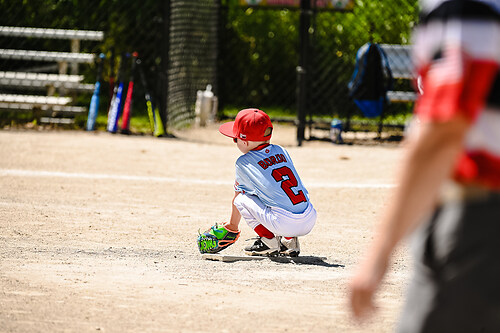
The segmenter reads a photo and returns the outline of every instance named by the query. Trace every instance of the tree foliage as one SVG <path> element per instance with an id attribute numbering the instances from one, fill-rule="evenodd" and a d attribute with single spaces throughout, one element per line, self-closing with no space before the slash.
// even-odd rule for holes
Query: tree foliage
<path id="1" fill-rule="evenodd" d="M 238 0 L 220 0 L 220 16 L 206 19 L 219 20 L 218 43 L 217 92 L 222 106 L 246 107 L 250 106 L 267 107 L 277 107 L 295 112 L 296 106 L 297 68 L 299 61 L 301 44 L 299 38 L 300 10 L 286 8 L 272 9 L 241 7 Z M 308 108 L 314 114 L 341 115 L 353 110 L 354 106 L 347 93 L 347 83 L 354 69 L 356 51 L 366 42 L 404 44 L 411 43 L 411 32 L 417 20 L 418 11 L 417 0 L 356 0 L 354 10 L 347 12 L 313 11 L 311 16 L 308 82 L 309 91 Z M 159 72 L 165 33 L 162 10 L 167 1 L 147 0 L 138 1 L 100 0 L 0 0 L 0 25 L 11 26 L 97 30 L 105 32 L 105 39 L 101 44 L 82 43 L 82 52 L 103 52 L 110 56 L 113 48 L 117 57 L 126 52 L 138 51 L 148 70 Z M 45 40 L 36 45 L 40 49 L 58 49 L 63 51 L 69 44 L 61 41 Z M 95 79 L 95 67 L 91 66 L 85 73 L 88 83 Z M 106 80 L 111 72 L 107 61 L 104 73 Z M 0 42 L 6 49 L 5 39 L 0 37 Z M 169 0 L 181 5 L 182 0 Z M 115 73 L 119 64 L 116 60 L 114 67 Z"/>
<path id="2" fill-rule="evenodd" d="M 222 99 L 225 104 L 238 106 L 259 105 L 263 107 L 279 105 L 294 111 L 296 102 L 296 68 L 299 63 L 300 46 L 299 35 L 299 10 L 290 9 L 241 8 L 236 1 L 224 1 L 226 11 L 222 16 L 226 20 L 222 27 L 222 32 L 220 60 L 221 64 L 219 73 L 223 78 L 221 88 Z M 326 114 L 344 114 L 354 107 L 347 95 L 347 84 L 354 68 L 356 52 L 366 42 L 398 44 L 408 44 L 411 40 L 411 32 L 416 22 L 418 13 L 417 0 L 357 0 L 354 9 L 349 12 L 338 12 L 324 11 L 312 12 L 310 33 L 309 94 L 309 108 L 313 113 Z M 230 82 L 224 84 L 226 77 Z"/>

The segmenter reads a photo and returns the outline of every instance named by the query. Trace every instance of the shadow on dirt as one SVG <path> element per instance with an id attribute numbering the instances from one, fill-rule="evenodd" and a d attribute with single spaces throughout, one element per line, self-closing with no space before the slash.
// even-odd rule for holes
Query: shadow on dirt
<path id="1" fill-rule="evenodd" d="M 303 265 L 308 265 L 328 267 L 337 268 L 342 268 L 346 266 L 340 264 L 326 262 L 327 258 L 325 257 L 309 256 L 289 257 L 281 256 L 276 257 L 268 257 L 271 261 L 281 263 L 287 263 Z"/>

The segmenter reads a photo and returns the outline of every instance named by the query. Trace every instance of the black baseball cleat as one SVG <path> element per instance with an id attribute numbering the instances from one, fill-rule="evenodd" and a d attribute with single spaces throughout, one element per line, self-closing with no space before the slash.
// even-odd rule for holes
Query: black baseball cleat
<path id="1" fill-rule="evenodd" d="M 270 239 L 262 237 L 258 237 L 253 244 L 245 247 L 244 249 L 247 255 L 256 256 L 275 256 L 279 254 L 280 248 L 280 244 L 276 236 Z"/>
<path id="2" fill-rule="evenodd" d="M 281 237 L 280 244 L 280 254 L 283 255 L 293 257 L 297 257 L 300 253 L 300 247 L 299 242 L 297 237 L 294 237 L 290 239 L 286 239 L 285 237 Z"/>

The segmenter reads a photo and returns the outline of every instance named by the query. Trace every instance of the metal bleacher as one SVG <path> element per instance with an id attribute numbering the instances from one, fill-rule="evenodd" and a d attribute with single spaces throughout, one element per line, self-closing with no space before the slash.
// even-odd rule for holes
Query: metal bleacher
<path id="1" fill-rule="evenodd" d="M 390 67 L 394 78 L 399 79 L 414 80 L 414 75 L 411 54 L 411 45 L 387 44 L 379 44 L 387 56 Z M 389 100 L 392 102 L 415 102 L 417 95 L 415 91 L 388 91 L 387 95 Z"/>
<path id="2" fill-rule="evenodd" d="M 95 31 L 60 29 L 52 29 L 25 27 L 12 27 L 0 26 L 0 36 L 18 38 L 66 39 L 70 41 L 71 52 L 48 51 L 15 49 L 0 49 L 0 59 L 4 59 L 0 67 L 0 89 L 4 92 L 8 89 L 17 91 L 13 93 L 0 93 L 0 110 L 27 111 L 36 111 L 37 115 L 46 115 L 39 118 L 39 122 L 58 123 L 71 123 L 75 114 L 84 113 L 88 110 L 84 107 L 70 105 L 76 92 L 91 92 L 94 88 L 94 84 L 83 83 L 84 75 L 78 75 L 78 64 L 92 64 L 95 60 L 96 54 L 80 52 L 80 44 L 81 40 L 100 41 L 104 38 L 103 32 Z M 50 64 L 26 71 L 10 71 L 9 61 L 45 63 Z M 55 68 L 58 74 L 42 72 Z M 61 117 L 69 117 L 61 121 Z"/>

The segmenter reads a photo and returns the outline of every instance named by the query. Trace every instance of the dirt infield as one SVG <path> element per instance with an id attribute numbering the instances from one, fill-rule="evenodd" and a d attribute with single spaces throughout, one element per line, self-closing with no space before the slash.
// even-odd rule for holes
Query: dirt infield
<path id="1" fill-rule="evenodd" d="M 352 322 L 347 306 L 347 283 L 370 238 L 373 227 L 394 182 L 394 173 L 403 149 L 394 144 L 385 146 L 336 145 L 319 141 L 305 142 L 302 147 L 295 147 L 294 127 L 276 126 L 273 142 L 287 147 L 318 211 L 318 223 L 310 234 L 301 238 L 302 259 L 297 261 L 277 260 L 239 261 L 231 263 L 202 260 L 195 243 L 198 230 L 228 219 L 233 192 L 234 162 L 240 153 L 231 140 L 217 133 L 217 126 L 174 133 L 178 138 L 161 139 L 145 136 L 129 136 L 71 131 L 0 131 L 0 332 L 258 332 L 389 332 L 394 329 L 411 266 L 406 247 L 400 248 L 378 299 L 378 316 L 361 325 Z M 225 251 L 229 254 L 242 254 L 246 239 L 253 237 L 253 233 L 243 221 L 240 241 Z"/>

